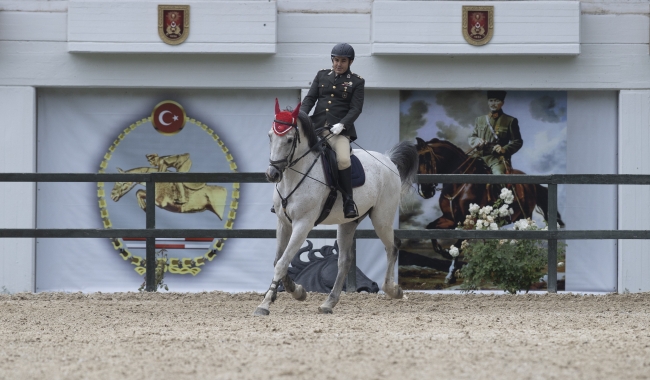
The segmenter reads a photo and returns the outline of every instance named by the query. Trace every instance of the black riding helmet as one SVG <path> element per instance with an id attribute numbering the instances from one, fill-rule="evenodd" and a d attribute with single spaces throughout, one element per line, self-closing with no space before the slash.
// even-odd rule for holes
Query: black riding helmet
<path id="1" fill-rule="evenodd" d="M 332 48 L 331 54 L 331 58 L 334 58 L 335 56 L 346 57 L 350 59 L 350 61 L 353 61 L 355 57 L 355 53 L 354 50 L 351 45 L 350 45 L 346 43 L 340 43 L 336 45 Z"/>

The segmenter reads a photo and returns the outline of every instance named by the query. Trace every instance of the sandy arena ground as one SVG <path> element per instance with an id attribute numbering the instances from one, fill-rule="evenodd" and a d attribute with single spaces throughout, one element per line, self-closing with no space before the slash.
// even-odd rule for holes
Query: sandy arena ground
<path id="1" fill-rule="evenodd" d="M 312 293 L 302 304 L 281 293 L 268 318 L 250 315 L 262 298 L 259 294 L 231 294 L 215 292 L 198 294 L 67 294 L 55 293 L 0 295 L 0 379 L 342 379 L 555 379 L 650 379 L 650 294 L 591 296 L 561 295 L 476 295 L 408 293 L 408 300 L 391 300 L 376 294 L 344 294 L 333 315 L 320 315 L 315 311 L 326 295 Z"/>

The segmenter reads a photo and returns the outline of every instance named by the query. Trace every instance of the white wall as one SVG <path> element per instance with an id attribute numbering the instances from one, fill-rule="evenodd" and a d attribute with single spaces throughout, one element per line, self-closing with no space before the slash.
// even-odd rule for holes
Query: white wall
<path id="1" fill-rule="evenodd" d="M 0 114 L 3 115 L 0 125 L 0 172 L 16 172 L 31 173 L 35 172 L 35 144 L 36 140 L 35 119 L 35 89 L 31 87 L 2 87 L 0 89 Z M 29 292 L 34 291 L 35 273 L 34 239 L 2 238 L 0 242 L 0 293 Z M 35 228 L 35 183 L 0 183 L 0 197 L 3 201 L 2 212 L 0 219 L 0 228 Z"/>
<path id="2" fill-rule="evenodd" d="M 650 108 L 650 91 L 621 91 L 619 97 L 619 139 L 618 144 L 619 152 L 618 169 L 620 174 L 650 174 Z M 618 268 L 618 292 L 635 292 L 650 291 L 650 242 L 646 240 L 620 240 L 619 245 Z M 632 230 L 642 229 L 646 230 L 650 229 L 650 186 L 629 186 L 619 186 L 618 194 L 619 216 L 619 229 Z"/>
<path id="3" fill-rule="evenodd" d="M 617 115 L 618 95 L 616 91 L 569 91 L 568 96 L 567 159 L 567 174 L 617 174 Z M 566 291 L 617 291 L 617 240 L 569 240 L 567 245 L 566 272 Z M 599 229 L 617 229 L 618 222 L 617 205 L 617 185 L 566 185 L 565 213 L 562 217 L 568 229 L 576 230 Z"/>
<path id="4" fill-rule="evenodd" d="M 202 54 L 72 54 L 68 52 L 67 2 L 33 1 L 0 1 L 0 52 L 0 85 L 106 87 L 207 88 L 288 88 L 295 89 L 308 87 L 316 68 L 327 67 L 329 52 L 333 44 L 345 39 L 354 44 L 358 56 L 354 69 L 364 77 L 368 88 L 415 89 L 485 89 L 489 88 L 528 89 L 650 89 L 650 57 L 648 49 L 650 7 L 648 3 L 602 2 L 582 5 L 583 12 L 580 18 L 580 55 L 574 57 L 546 55 L 522 57 L 502 56 L 484 56 L 478 61 L 472 56 L 371 56 L 371 0 L 358 0 L 346 2 L 330 1 L 278 0 L 276 53 L 254 55 Z"/>

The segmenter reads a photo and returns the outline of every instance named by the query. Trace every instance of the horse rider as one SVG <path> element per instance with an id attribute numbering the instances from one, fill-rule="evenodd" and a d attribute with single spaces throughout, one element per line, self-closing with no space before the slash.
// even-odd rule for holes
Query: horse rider
<path id="1" fill-rule="evenodd" d="M 155 153 L 146 155 L 147 159 L 152 166 L 157 168 L 159 172 L 167 172 L 168 167 L 174 167 L 177 172 L 189 172 L 192 164 L 189 153 L 179 154 L 180 155 L 159 156 Z M 186 194 L 184 184 L 179 182 L 174 184 L 178 192 L 178 198 L 173 201 L 178 204 L 183 204 L 187 203 Z"/>
<path id="2" fill-rule="evenodd" d="M 502 109 L 507 92 L 505 91 L 487 91 L 488 106 L 491 113 L 476 118 L 475 123 L 475 128 L 469 138 L 469 145 L 476 150 L 476 154 L 484 161 L 491 170 L 493 174 L 507 174 L 511 168 L 511 156 L 515 153 L 522 147 L 523 143 L 517 118 L 511 116 L 504 113 Z"/>
<path id="3" fill-rule="evenodd" d="M 320 70 L 312 82 L 310 90 L 303 100 L 300 110 L 308 114 L 316 104 L 314 112 L 311 118 L 315 128 L 325 127 L 325 131 L 321 135 L 336 153 L 339 176 L 339 184 L 342 191 L 344 214 L 345 218 L 354 218 L 358 217 L 357 207 L 353 200 L 353 194 L 351 182 L 351 156 L 350 142 L 356 140 L 357 136 L 354 123 L 361 113 L 363 105 L 365 80 L 357 74 L 351 72 L 350 67 L 354 60 L 355 54 L 353 47 L 346 43 L 339 43 L 332 48 L 331 55 L 332 68 Z"/>

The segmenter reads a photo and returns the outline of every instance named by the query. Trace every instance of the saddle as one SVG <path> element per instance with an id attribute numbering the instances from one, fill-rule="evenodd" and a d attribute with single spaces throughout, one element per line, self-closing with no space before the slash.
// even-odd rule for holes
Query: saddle
<path id="1" fill-rule="evenodd" d="M 333 186 L 338 188 L 338 169 L 336 157 L 336 152 L 327 145 L 323 151 L 322 162 L 326 180 L 329 186 Z M 362 186 L 365 182 L 365 171 L 359 159 L 355 156 L 351 154 L 351 182 L 353 189 Z"/>
<path id="2" fill-rule="evenodd" d="M 322 163 L 325 177 L 327 184 L 330 188 L 330 192 L 323 207 L 322 211 L 314 226 L 318 225 L 328 217 L 338 196 L 338 192 L 340 189 L 338 182 L 338 169 L 335 151 L 325 144 L 322 153 Z M 359 159 L 355 156 L 351 154 L 351 182 L 353 189 L 362 186 L 365 182 L 365 171 Z"/>

